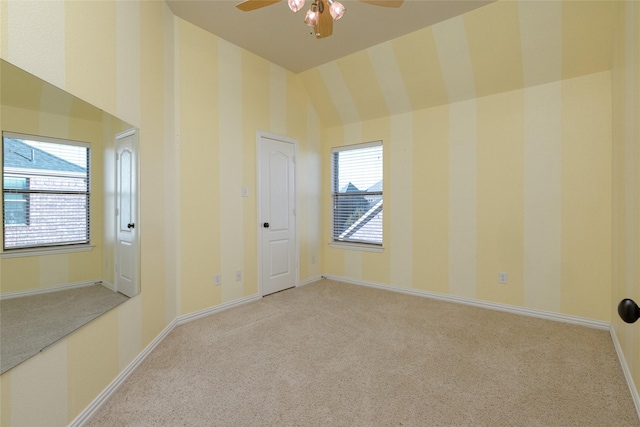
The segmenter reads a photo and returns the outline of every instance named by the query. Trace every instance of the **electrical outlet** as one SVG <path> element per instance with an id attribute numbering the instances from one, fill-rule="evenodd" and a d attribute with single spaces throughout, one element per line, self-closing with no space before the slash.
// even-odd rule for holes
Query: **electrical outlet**
<path id="1" fill-rule="evenodd" d="M 312 255 L 311 260 L 311 264 L 315 264 L 316 262 L 316 256 L 314 255 Z"/>
<path id="2" fill-rule="evenodd" d="M 507 272 L 500 272 L 499 275 L 499 283 L 503 284 L 507 284 L 508 282 L 508 276 Z"/>
<path id="3" fill-rule="evenodd" d="M 217 286 L 221 285 L 221 274 L 215 274 L 214 279 L 214 285 Z"/>
<path id="4" fill-rule="evenodd" d="M 236 270 L 236 281 L 238 282 L 242 280 L 242 271 L 238 270 L 237 272 Z"/>

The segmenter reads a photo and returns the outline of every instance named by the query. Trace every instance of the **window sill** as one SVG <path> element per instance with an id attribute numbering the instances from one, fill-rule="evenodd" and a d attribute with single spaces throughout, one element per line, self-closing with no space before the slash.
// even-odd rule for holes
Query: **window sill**
<path id="1" fill-rule="evenodd" d="M 19 249 L 2 252 L 0 258 L 15 258 L 35 256 L 54 255 L 79 252 L 85 252 L 93 250 L 94 245 L 87 244 L 85 245 L 75 245 L 66 247 L 44 248 L 23 249 Z"/>
<path id="2" fill-rule="evenodd" d="M 377 246 L 365 244 L 351 243 L 330 242 L 329 245 L 331 248 L 347 250 L 354 250 L 367 252 L 384 253 L 384 246 Z"/>

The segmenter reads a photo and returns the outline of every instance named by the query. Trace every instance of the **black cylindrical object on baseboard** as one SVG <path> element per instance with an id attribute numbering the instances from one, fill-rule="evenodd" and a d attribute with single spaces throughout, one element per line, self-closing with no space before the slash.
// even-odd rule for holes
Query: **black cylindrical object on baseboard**
<path id="1" fill-rule="evenodd" d="M 632 300 L 627 298 L 622 300 L 621 300 L 618 306 L 618 313 L 622 320 L 628 323 L 633 323 L 637 321 L 640 316 L 640 307 Z"/>

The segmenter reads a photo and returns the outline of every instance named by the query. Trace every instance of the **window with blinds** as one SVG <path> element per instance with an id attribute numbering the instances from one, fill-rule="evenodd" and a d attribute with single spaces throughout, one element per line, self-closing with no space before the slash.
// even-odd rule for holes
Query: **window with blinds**
<path id="1" fill-rule="evenodd" d="M 382 141 L 346 146 L 332 149 L 333 242 L 339 242 L 378 245 L 382 245 L 383 231 L 383 158 Z"/>
<path id="2" fill-rule="evenodd" d="M 90 151 L 89 144 L 79 142 L 9 133 L 5 132 L 3 136 L 3 210 L 4 250 L 87 244 L 90 240 Z"/>

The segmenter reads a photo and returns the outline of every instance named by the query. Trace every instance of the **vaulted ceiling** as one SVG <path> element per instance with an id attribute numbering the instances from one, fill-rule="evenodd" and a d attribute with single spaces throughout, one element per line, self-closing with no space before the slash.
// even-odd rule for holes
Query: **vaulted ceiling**
<path id="1" fill-rule="evenodd" d="M 619 2 L 597 1 L 500 1 L 400 37 L 305 71 L 299 75 L 325 125 L 330 126 L 352 123 L 510 91 L 612 69 L 614 20 Z"/>

